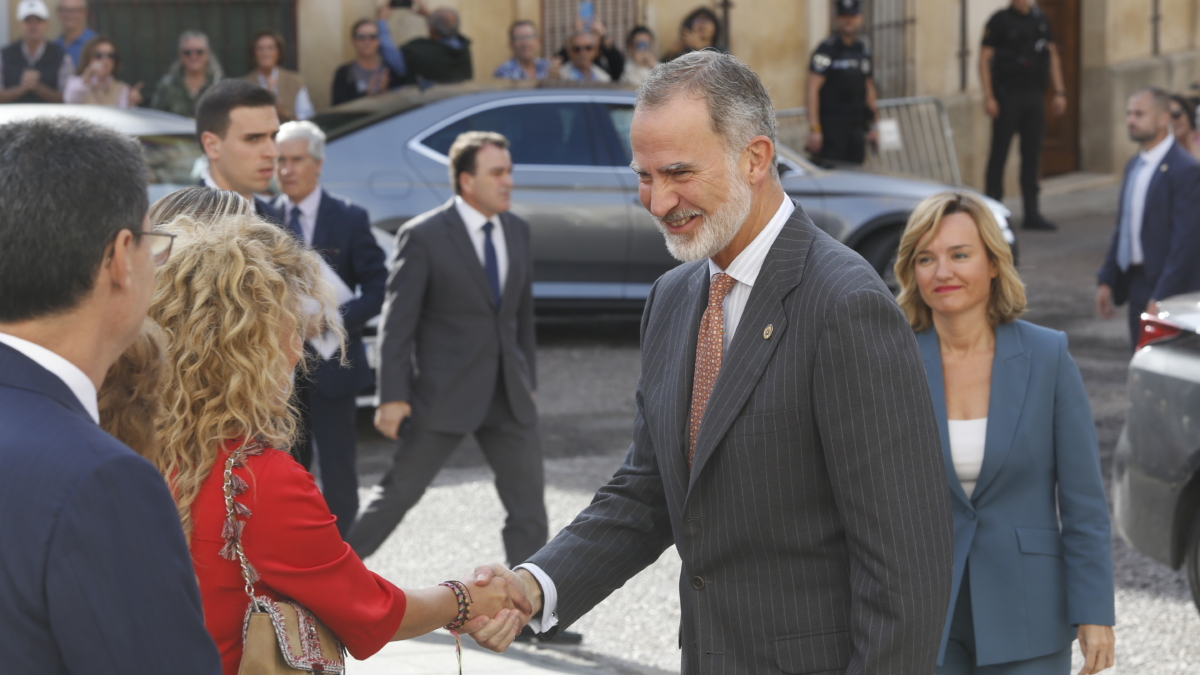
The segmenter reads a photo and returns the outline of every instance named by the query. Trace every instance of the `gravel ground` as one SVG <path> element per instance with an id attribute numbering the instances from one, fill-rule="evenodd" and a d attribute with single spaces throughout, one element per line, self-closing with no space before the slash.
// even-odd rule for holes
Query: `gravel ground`
<path id="1" fill-rule="evenodd" d="M 547 473 L 547 502 L 552 533 L 567 524 L 619 465 L 629 441 L 634 389 L 638 375 L 636 322 L 628 320 L 569 324 L 556 323 L 539 326 L 540 409 Z M 1029 290 L 1029 320 L 1067 332 L 1093 406 L 1106 476 L 1125 415 L 1125 388 L 1128 347 L 1124 320 L 1102 322 L 1093 317 L 1094 273 L 1111 237 L 1118 188 L 1110 186 L 1045 199 L 1045 212 L 1060 223 L 1059 233 L 1021 233 L 1021 272 Z M 499 533 L 505 516 L 479 450 L 469 441 L 453 455 L 433 486 L 380 551 L 367 564 L 399 585 L 429 585 L 466 572 L 482 561 L 504 559 Z M 1193 672 L 1200 667 L 1200 616 L 1192 604 L 1185 576 L 1155 563 L 1116 540 L 1114 546 L 1117 593 L 1117 666 L 1109 672 L 1122 675 Z M 573 626 L 586 636 L 582 648 L 543 647 L 597 660 L 628 673 L 678 672 L 677 626 L 679 611 L 677 591 L 678 557 L 673 548 Z M 370 486 L 387 465 L 391 447 L 374 433 L 365 414 L 360 425 L 361 484 Z M 1076 648 L 1075 672 L 1082 665 Z"/>

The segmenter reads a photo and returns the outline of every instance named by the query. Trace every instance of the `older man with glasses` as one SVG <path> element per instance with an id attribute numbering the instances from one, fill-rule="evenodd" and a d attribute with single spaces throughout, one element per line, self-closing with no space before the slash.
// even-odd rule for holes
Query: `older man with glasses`
<path id="1" fill-rule="evenodd" d="M 152 98 L 151 107 L 187 117 L 194 117 L 197 103 L 211 86 L 223 79 L 223 72 L 219 63 L 211 51 L 208 38 L 205 34 L 197 31 L 185 31 L 179 38 L 179 58 L 159 82 Z"/>
<path id="2" fill-rule="evenodd" d="M 541 50 L 541 44 L 535 23 L 528 20 L 518 20 L 509 27 L 509 40 L 513 58 L 501 64 L 494 72 L 494 78 L 512 80 L 547 80 L 551 66 L 549 59 L 537 57 Z"/>
<path id="3" fill-rule="evenodd" d="M 579 82 L 608 83 L 612 81 L 611 76 L 603 69 L 595 64 L 600 48 L 600 37 L 592 31 L 578 31 L 569 39 L 567 49 L 569 61 L 560 70 L 561 79 Z"/>
<path id="4" fill-rule="evenodd" d="M 97 37 L 98 33 L 88 25 L 88 10 L 86 0 L 60 0 L 57 8 L 62 34 L 53 42 L 68 53 L 75 64 L 80 63 L 83 49 L 88 42 Z"/>

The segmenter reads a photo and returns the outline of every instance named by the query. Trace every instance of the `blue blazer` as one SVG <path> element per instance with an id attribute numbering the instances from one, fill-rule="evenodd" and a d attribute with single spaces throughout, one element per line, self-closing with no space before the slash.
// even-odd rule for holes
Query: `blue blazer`
<path id="1" fill-rule="evenodd" d="M 190 673 L 216 675 L 222 671 L 218 652 L 205 628 L 197 582 L 174 503 L 163 478 L 153 466 L 97 426 L 65 383 L 20 352 L 0 343 L 0 514 L 0 632 L 0 648 L 6 672 L 52 675 L 71 673 L 106 674 Z"/>
<path id="2" fill-rule="evenodd" d="M 1160 300 L 1183 293 L 1200 290 L 1200 217 L 1200 164 L 1177 143 L 1173 143 L 1163 160 L 1155 170 L 1147 190 L 1140 240 L 1143 248 L 1145 277 L 1152 291 L 1151 298 Z M 1128 298 L 1128 278 L 1117 265 L 1117 250 L 1120 233 L 1120 215 L 1124 210 L 1124 185 L 1131 179 L 1130 172 L 1136 158 L 1131 158 L 1126 168 L 1118 211 L 1118 223 L 1105 260 L 1098 274 L 1098 282 L 1113 288 L 1115 304 L 1122 305 Z"/>
<path id="3" fill-rule="evenodd" d="M 372 234 L 368 213 L 364 208 L 322 189 L 311 246 L 320 254 L 350 289 L 359 288 L 359 296 L 342 305 L 340 309 L 347 334 L 346 356 L 350 367 L 342 367 L 336 359 L 321 362 L 315 375 L 316 388 L 324 395 L 331 398 L 354 396 L 374 382 L 374 375 L 368 363 L 362 337 L 366 323 L 381 312 L 384 299 L 387 274 L 385 255 Z M 282 220 L 284 209 L 281 197 L 274 205 Z"/>
<path id="4" fill-rule="evenodd" d="M 1024 660 L 1056 652 L 1070 645 L 1078 624 L 1114 625 L 1114 592 L 1110 524 L 1092 412 L 1078 368 L 1068 352 L 1066 334 L 1020 321 L 997 326 L 983 464 L 972 498 L 968 498 L 957 477 L 950 450 L 939 338 L 934 328 L 917 334 L 938 422 L 952 502 L 955 535 L 953 584 L 939 662 L 944 658 L 953 609 L 960 592 L 970 592 L 974 618 L 977 666 Z M 959 588 L 969 559 L 969 589 Z"/>

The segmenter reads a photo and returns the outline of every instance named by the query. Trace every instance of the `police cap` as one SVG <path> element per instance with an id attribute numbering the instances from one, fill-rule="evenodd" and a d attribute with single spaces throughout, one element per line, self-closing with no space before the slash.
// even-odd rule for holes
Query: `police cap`
<path id="1" fill-rule="evenodd" d="M 835 0 L 835 11 L 838 16 L 856 15 L 861 14 L 862 9 L 860 0 Z"/>

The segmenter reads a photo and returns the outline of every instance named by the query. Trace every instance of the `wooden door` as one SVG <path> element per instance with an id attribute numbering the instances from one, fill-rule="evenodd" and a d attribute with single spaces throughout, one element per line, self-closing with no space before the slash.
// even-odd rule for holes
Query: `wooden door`
<path id="1" fill-rule="evenodd" d="M 1051 111 L 1053 92 L 1053 86 L 1047 88 L 1046 109 L 1046 128 L 1041 159 L 1041 168 L 1043 176 L 1050 176 L 1076 171 L 1079 167 L 1080 46 L 1080 0 L 1038 0 L 1038 4 L 1048 17 L 1062 64 L 1064 83 L 1067 94 L 1067 110 L 1061 117 L 1055 118 Z"/>

